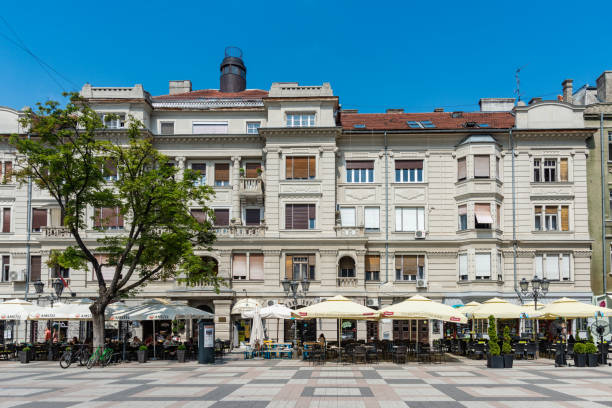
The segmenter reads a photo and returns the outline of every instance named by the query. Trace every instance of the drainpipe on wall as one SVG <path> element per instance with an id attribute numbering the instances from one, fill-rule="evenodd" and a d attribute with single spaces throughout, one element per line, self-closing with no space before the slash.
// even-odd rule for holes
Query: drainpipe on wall
<path id="1" fill-rule="evenodd" d="M 24 300 L 28 300 L 29 289 L 31 268 L 30 256 L 31 224 L 32 211 L 31 208 L 32 186 L 32 180 L 30 175 L 28 178 L 27 203 L 26 209 L 27 213 L 27 222 L 26 226 L 27 230 L 26 235 L 26 272 L 25 289 L 25 293 Z M 31 138 L 30 133 L 28 133 L 27 138 L 29 139 Z"/>
<path id="2" fill-rule="evenodd" d="M 601 174 L 601 217 L 602 233 L 601 237 L 602 241 L 602 275 L 603 283 L 602 292 L 605 296 L 607 292 L 607 261 L 606 263 L 607 256 L 606 235 L 605 198 L 605 164 L 604 141 L 604 113 L 600 112 L 600 144 L 601 164 L 600 168 Z"/>
<path id="3" fill-rule="evenodd" d="M 512 175 L 512 220 L 513 250 L 513 282 L 514 290 L 522 304 L 523 300 L 520 291 L 518 290 L 517 271 L 517 247 L 516 224 L 516 199 L 515 176 L 515 161 L 514 140 L 512 135 L 513 129 L 509 129 L 509 139 L 511 151 Z"/>
<path id="4" fill-rule="evenodd" d="M 388 152 L 387 133 L 385 130 L 384 137 L 384 143 L 385 165 L 385 283 L 389 282 L 389 228 L 389 220 L 388 216 L 389 208 L 389 198 L 388 165 Z"/>

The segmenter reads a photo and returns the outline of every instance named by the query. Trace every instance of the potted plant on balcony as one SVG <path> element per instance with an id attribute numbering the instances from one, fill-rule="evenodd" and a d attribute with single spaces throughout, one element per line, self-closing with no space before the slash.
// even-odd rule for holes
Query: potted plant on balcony
<path id="1" fill-rule="evenodd" d="M 588 367 L 597 367 L 598 365 L 598 350 L 596 346 L 595 346 L 593 342 L 587 342 L 585 345 L 586 362 Z"/>
<path id="2" fill-rule="evenodd" d="M 22 364 L 26 364 L 30 362 L 31 347 L 27 346 L 20 351 L 19 352 L 19 357 L 20 361 Z"/>
<path id="3" fill-rule="evenodd" d="M 258 167 L 256 170 L 257 176 L 260 177 L 261 177 L 263 171 L 262 168 Z"/>
<path id="4" fill-rule="evenodd" d="M 578 367 L 585 367 L 586 365 L 586 347 L 584 343 L 581 343 L 577 342 L 574 346 L 574 358 L 575 366 Z"/>
<path id="5" fill-rule="evenodd" d="M 488 330 L 489 340 L 488 344 L 489 348 L 488 362 L 487 366 L 490 368 L 504 368 L 504 362 L 503 357 L 499 354 L 501 353 L 498 341 L 497 331 L 495 318 L 491 315 L 489 318 L 489 325 Z"/>
<path id="6" fill-rule="evenodd" d="M 137 356 L 139 364 L 140 363 L 144 363 L 147 361 L 148 355 L 148 347 L 145 345 L 141 345 L 137 351 Z"/>
<path id="7" fill-rule="evenodd" d="M 245 170 L 244 168 L 240 168 L 239 170 L 241 178 L 242 176 L 243 178 L 245 174 Z"/>
<path id="8" fill-rule="evenodd" d="M 184 363 L 185 361 L 186 347 L 184 344 L 180 344 L 177 348 L 177 359 L 179 363 Z"/>
<path id="9" fill-rule="evenodd" d="M 513 355 L 512 351 L 511 344 L 510 330 L 508 326 L 505 326 L 503 332 L 503 338 L 502 351 L 504 362 L 504 368 L 512 368 L 513 364 Z"/>

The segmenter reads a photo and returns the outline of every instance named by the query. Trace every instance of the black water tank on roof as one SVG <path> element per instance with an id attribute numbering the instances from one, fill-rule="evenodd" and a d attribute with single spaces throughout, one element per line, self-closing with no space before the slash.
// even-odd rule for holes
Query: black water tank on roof
<path id="1" fill-rule="evenodd" d="M 220 80 L 220 92 L 240 92 L 246 90 L 246 68 L 242 59 L 242 51 L 237 47 L 227 47 L 225 50 L 225 57 L 222 62 L 220 69 L 221 73 Z"/>

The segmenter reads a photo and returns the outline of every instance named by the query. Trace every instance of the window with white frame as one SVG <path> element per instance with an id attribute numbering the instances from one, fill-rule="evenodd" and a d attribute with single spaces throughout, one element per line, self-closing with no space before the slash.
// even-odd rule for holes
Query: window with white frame
<path id="1" fill-rule="evenodd" d="M 192 134 L 228 134 L 228 122 L 192 122 Z"/>
<path id="2" fill-rule="evenodd" d="M 257 134 L 259 133 L 259 129 L 261 125 L 261 122 L 247 122 L 246 126 L 247 126 L 246 130 L 247 134 Z"/>
<path id="3" fill-rule="evenodd" d="M 287 113 L 287 127 L 315 127 L 315 113 Z"/>
<path id="4" fill-rule="evenodd" d="M 458 226 L 459 230 L 467 230 L 468 226 L 467 225 L 467 205 L 463 204 L 465 205 L 462 205 L 458 206 L 458 222 L 459 220 Z"/>
<path id="5" fill-rule="evenodd" d="M 570 254 L 566 253 L 542 253 L 536 255 L 534 259 L 534 275 L 541 278 L 545 278 L 549 280 L 557 281 L 559 280 L 566 281 L 570 281 Z"/>
<path id="6" fill-rule="evenodd" d="M 395 160 L 395 182 L 402 183 L 419 183 L 423 182 L 423 160 Z"/>
<path id="7" fill-rule="evenodd" d="M 414 281 L 425 278 L 425 259 L 424 255 L 395 255 L 395 261 L 396 281 Z"/>
<path id="8" fill-rule="evenodd" d="M 1 224 L 2 222 L 1 230 L 3 233 L 7 233 L 11 232 L 11 215 L 12 209 L 9 207 L 4 207 L 6 208 L 2 208 L 2 215 Z"/>
<path id="9" fill-rule="evenodd" d="M 491 277 L 491 253 L 475 253 L 475 278 L 478 280 L 489 280 Z"/>
<path id="10" fill-rule="evenodd" d="M 114 160 L 109 158 L 105 162 L 103 168 L 103 172 L 105 180 L 110 181 L 114 181 L 118 180 L 118 175 L 117 162 Z"/>
<path id="11" fill-rule="evenodd" d="M 459 280 L 465 281 L 469 279 L 468 274 L 468 255 L 467 253 L 463 253 L 458 255 Z"/>
<path id="12" fill-rule="evenodd" d="M 475 229 L 491 229 L 493 224 L 493 220 L 491 212 L 491 205 L 488 203 L 474 203 Z"/>
<path id="13" fill-rule="evenodd" d="M 425 230 L 425 218 L 424 207 L 400 207 L 395 209 L 396 221 L 396 231 L 401 232 L 410 232 L 414 231 Z"/>
<path id="14" fill-rule="evenodd" d="M 245 208 L 244 211 L 244 225 L 249 226 L 259 226 L 261 223 L 261 216 L 263 209 L 254 207 L 255 208 Z"/>
<path id="15" fill-rule="evenodd" d="M 215 181 L 215 186 L 229 186 L 230 178 L 230 167 L 229 163 L 215 163 L 214 165 L 215 177 L 214 175 Z"/>
<path id="16" fill-rule="evenodd" d="M 346 179 L 347 183 L 370 183 L 374 182 L 374 162 L 366 160 L 353 160 L 346 162 L 346 172 L 347 176 Z"/>
<path id="17" fill-rule="evenodd" d="M 379 231 L 380 227 L 380 207 L 364 207 L 364 226 L 366 231 Z"/>
<path id="18" fill-rule="evenodd" d="M 356 223 L 356 211 L 355 207 L 341 207 L 340 210 L 341 222 L 341 226 L 344 227 L 355 227 Z"/>
<path id="19" fill-rule="evenodd" d="M 496 179 L 499 180 L 501 179 L 500 166 L 500 158 L 498 157 L 496 157 Z"/>
<path id="20" fill-rule="evenodd" d="M 556 205 L 551 206 L 548 205 L 544 206 L 534 206 L 534 229 L 537 231 L 569 231 L 569 206 L 565 205 L 558 206 Z"/>
<path id="21" fill-rule="evenodd" d="M 8 255 L 2 255 L 2 282 L 9 282 L 10 280 L 10 256 Z"/>
<path id="22" fill-rule="evenodd" d="M 497 255 L 497 279 L 500 281 L 504 280 L 503 279 L 503 262 L 502 255 L 500 250 L 498 250 Z"/>
<path id="23" fill-rule="evenodd" d="M 173 135 L 174 133 L 174 122 L 163 121 L 161 122 L 160 123 L 160 134 L 163 135 Z"/>
<path id="24" fill-rule="evenodd" d="M 535 158 L 533 161 L 533 182 L 564 182 L 568 181 L 568 176 L 569 172 L 568 165 L 568 158 L 562 158 L 558 160 L 554 158 Z"/>
<path id="25" fill-rule="evenodd" d="M 474 178 L 490 178 L 490 155 L 474 155 Z"/>
<path id="26" fill-rule="evenodd" d="M 237 253 L 232 255 L 232 275 L 234 280 L 257 280 L 264 281 L 263 257 L 263 253 L 250 253 Z"/>
<path id="27" fill-rule="evenodd" d="M 201 162 L 199 163 L 190 163 L 190 167 L 193 172 L 196 173 L 197 178 L 195 182 L 196 185 L 206 185 L 207 181 L 206 180 L 206 171 L 207 167 L 206 163 Z"/>
<path id="28" fill-rule="evenodd" d="M 125 119 L 126 115 L 123 113 L 100 113 L 99 116 L 105 127 L 109 129 L 121 129 L 125 128 L 125 123 L 126 123 Z"/>
<path id="29" fill-rule="evenodd" d="M 0 163 L 0 171 L 1 181 L 3 184 L 12 183 L 13 179 L 12 174 L 12 161 L 8 160 L 1 162 Z"/>

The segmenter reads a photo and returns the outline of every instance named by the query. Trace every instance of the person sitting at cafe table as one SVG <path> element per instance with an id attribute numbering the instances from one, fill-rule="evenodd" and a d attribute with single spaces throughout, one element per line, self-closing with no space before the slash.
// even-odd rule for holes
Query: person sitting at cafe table
<path id="1" fill-rule="evenodd" d="M 134 336 L 131 343 L 132 347 L 139 347 L 142 343 L 138 336 Z"/>
<path id="2" fill-rule="evenodd" d="M 321 333 L 318 340 L 319 344 L 324 348 L 326 344 L 326 340 L 324 335 L 325 334 Z"/>

